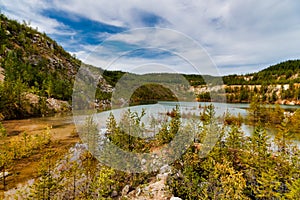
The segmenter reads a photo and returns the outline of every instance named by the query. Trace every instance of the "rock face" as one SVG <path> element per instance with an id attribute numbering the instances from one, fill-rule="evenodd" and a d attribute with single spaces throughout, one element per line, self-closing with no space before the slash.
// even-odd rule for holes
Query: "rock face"
<path id="1" fill-rule="evenodd" d="M 58 100 L 53 98 L 49 98 L 46 100 L 48 109 L 56 113 L 59 112 L 63 112 L 71 110 L 71 107 L 67 101 Z"/>
<path id="2" fill-rule="evenodd" d="M 160 200 L 168 200 L 173 197 L 172 196 L 171 192 L 170 192 L 168 187 L 166 184 L 167 178 L 171 170 L 170 166 L 166 165 L 162 167 L 157 175 L 155 180 L 146 185 L 142 185 L 127 194 L 128 195 L 122 193 L 122 197 L 130 199 L 139 200 L 153 200 L 151 199 Z"/>
<path id="3" fill-rule="evenodd" d="M 48 114 L 55 113 L 66 112 L 71 110 L 71 108 L 70 104 L 66 101 L 58 100 L 53 98 L 49 98 L 41 97 L 37 95 L 31 93 L 27 93 L 24 95 L 24 99 L 26 103 L 27 101 L 27 105 L 23 106 L 25 107 L 25 112 L 29 115 L 39 115 L 39 112 L 43 112 L 43 114 Z"/>
<path id="4" fill-rule="evenodd" d="M 238 89 L 238 90 L 242 87 L 248 88 L 251 92 L 261 89 L 262 85 L 228 85 L 222 84 L 224 85 L 218 86 L 209 87 L 206 85 L 190 86 L 189 91 L 195 93 L 195 95 L 203 94 L 213 92 L 219 92 L 221 95 L 224 91 L 229 90 L 233 90 Z M 283 98 L 283 92 L 289 90 L 290 85 L 288 84 L 275 84 L 273 85 L 268 85 L 265 94 L 267 97 L 271 97 L 274 94 L 276 94 L 277 100 L 273 103 L 277 104 L 286 105 L 300 105 L 300 101 L 299 99 L 295 97 L 287 99 Z M 226 94 L 234 95 L 238 95 L 240 94 L 239 90 L 238 92 L 226 92 Z M 293 85 L 296 89 L 300 88 L 300 84 L 298 83 L 294 83 Z M 196 99 L 197 101 L 201 101 L 201 99 L 197 98 Z M 232 101 L 235 103 L 239 103 L 239 101 Z M 227 97 L 227 101 L 229 101 L 230 103 L 230 101 Z"/>
<path id="5" fill-rule="evenodd" d="M 300 105 L 300 100 L 278 100 L 276 103 L 283 105 Z"/>

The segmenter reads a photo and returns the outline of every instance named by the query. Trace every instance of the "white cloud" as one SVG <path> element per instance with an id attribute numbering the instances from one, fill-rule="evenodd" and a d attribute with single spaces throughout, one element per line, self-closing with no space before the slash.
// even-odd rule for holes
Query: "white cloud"
<path id="1" fill-rule="evenodd" d="M 38 28 L 39 31 L 44 32 L 48 34 L 69 35 L 74 35 L 74 32 L 66 29 L 67 28 L 65 24 L 61 23 L 56 20 L 42 15 L 41 12 L 45 9 L 51 8 L 50 2 L 46 1 L 32 0 L 28 1 L 20 0 L 11 0 L 13 1 L 0 0 L 1 7 L 5 8 L 0 11 L 9 16 L 10 18 L 15 19 L 22 23 L 25 22 L 34 28 Z"/>
<path id="2" fill-rule="evenodd" d="M 205 1 L 193 0 L 189 1 L 175 0 L 155 0 L 151 1 L 129 0 L 116 0 L 112 1 L 102 0 L 83 0 L 23 1 L 2 1 L 1 3 L 6 9 L 9 15 L 20 20 L 24 19 L 31 21 L 33 26 L 38 26 L 40 30 L 50 33 L 58 34 L 60 30 L 57 28 L 63 25 L 53 19 L 50 19 L 40 14 L 40 10 L 49 8 L 59 10 L 86 17 L 93 20 L 112 25 L 129 28 L 140 28 L 144 26 L 136 12 L 140 12 L 151 13 L 164 19 L 165 20 L 155 26 L 159 27 L 163 27 L 177 30 L 191 37 L 204 46 L 213 60 L 220 68 L 223 73 L 245 73 L 245 70 L 253 71 L 260 68 L 262 64 L 266 67 L 270 64 L 292 58 L 296 58 L 300 53 L 300 1 L 288 0 L 267 0 L 263 1 L 253 0 L 217 0 Z M 144 35 L 135 35 L 135 37 L 123 37 L 124 40 L 130 43 L 141 40 L 145 40 Z M 78 52 L 82 55 L 86 55 L 86 49 L 79 46 Z M 151 41 L 159 43 L 164 37 L 170 39 L 168 35 L 160 35 L 160 39 Z M 109 35 L 99 35 L 100 38 L 104 38 Z"/>
<path id="3" fill-rule="evenodd" d="M 176 31 L 168 29 L 145 28 L 143 29 L 136 29 L 128 32 L 116 34 L 109 38 L 96 48 L 95 47 L 92 51 L 90 47 L 86 47 L 90 53 L 83 61 L 91 64 L 95 64 L 105 69 L 120 69 L 130 71 L 138 66 L 142 66 L 151 64 L 153 66 L 154 63 L 163 65 L 178 72 L 208 74 L 219 75 L 213 62 L 205 50 L 192 39 Z M 134 54 L 141 49 L 146 51 L 141 54 Z M 158 56 L 156 52 L 162 52 Z M 145 56 L 145 52 L 148 56 Z M 153 72 L 150 68 L 149 70 Z"/>

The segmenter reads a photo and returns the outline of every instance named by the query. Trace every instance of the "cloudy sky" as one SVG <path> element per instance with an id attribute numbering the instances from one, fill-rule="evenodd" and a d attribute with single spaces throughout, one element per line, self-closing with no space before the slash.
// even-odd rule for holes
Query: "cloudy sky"
<path id="1" fill-rule="evenodd" d="M 154 69 L 161 68 L 168 69 L 168 66 L 175 66 L 172 70 L 187 73 L 195 73 L 189 65 L 201 65 L 200 69 L 206 69 L 215 65 L 220 74 L 243 74 L 257 71 L 282 61 L 300 58 L 300 1 L 294 0 L 212 0 L 208 1 L 200 0 L 154 0 L 150 1 L 132 0 L 12 0 L 0 0 L 0 6 L 1 12 L 14 19 L 27 22 L 33 27 L 46 33 L 60 44 L 68 51 L 84 61 L 103 67 L 105 63 L 110 62 L 110 69 L 121 69 L 127 71 L 131 71 L 139 66 L 149 66 Z M 145 27 L 153 27 L 156 29 L 139 29 Z M 211 73 L 205 70 L 204 73 Z"/>

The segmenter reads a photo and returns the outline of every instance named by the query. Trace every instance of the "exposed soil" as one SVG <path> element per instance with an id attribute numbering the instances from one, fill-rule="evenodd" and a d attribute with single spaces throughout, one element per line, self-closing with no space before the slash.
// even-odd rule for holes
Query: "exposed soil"
<path id="1" fill-rule="evenodd" d="M 8 141 L 11 140 L 18 135 L 23 133 L 25 131 L 30 135 L 42 134 L 48 126 L 50 128 L 51 138 L 51 143 L 43 149 L 37 150 L 34 154 L 27 158 L 16 160 L 13 168 L 8 172 L 12 174 L 6 178 L 7 185 L 6 190 L 16 187 L 18 184 L 27 182 L 28 180 L 36 178 L 38 174 L 38 167 L 41 159 L 45 154 L 47 152 L 55 152 L 53 159 L 57 159 L 63 155 L 68 151 L 71 146 L 80 141 L 74 124 L 72 120 L 72 116 L 68 115 L 64 116 L 57 116 L 53 117 L 37 118 L 18 120 L 11 120 L 2 122 L 3 126 L 6 128 L 8 137 L 4 140 Z M 3 188 L 2 179 L 0 182 L 0 199 L 3 194 L 4 188 Z"/>

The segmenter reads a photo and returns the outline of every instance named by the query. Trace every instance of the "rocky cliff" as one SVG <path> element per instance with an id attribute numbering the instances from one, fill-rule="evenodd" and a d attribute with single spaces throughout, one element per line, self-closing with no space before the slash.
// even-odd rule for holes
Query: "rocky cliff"
<path id="1" fill-rule="evenodd" d="M 29 117 L 29 116 L 46 114 L 54 112 L 59 112 L 69 110 L 72 97 L 74 79 L 79 69 L 83 63 L 75 57 L 66 52 L 62 47 L 44 33 L 41 33 L 29 26 L 25 22 L 21 23 L 9 19 L 0 13 L 0 96 L 1 100 L 0 105 L 0 114 L 7 119 Z M 98 84 L 100 89 L 106 92 L 112 89 L 101 76 Z"/>

